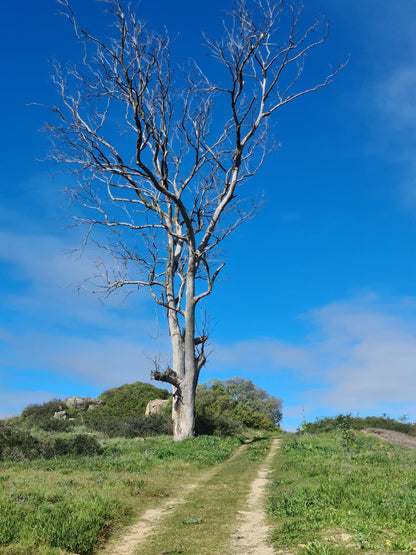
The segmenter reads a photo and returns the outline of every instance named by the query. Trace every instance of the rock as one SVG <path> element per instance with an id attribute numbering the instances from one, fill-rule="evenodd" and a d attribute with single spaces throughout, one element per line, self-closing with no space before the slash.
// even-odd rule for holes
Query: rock
<path id="1" fill-rule="evenodd" d="M 92 398 L 86 397 L 70 397 L 65 400 L 66 408 L 74 408 L 80 410 L 86 410 L 92 406 L 96 406 L 104 404 L 103 401 Z"/>
<path id="2" fill-rule="evenodd" d="M 56 419 L 60 419 L 65 420 L 67 419 L 67 415 L 66 411 L 62 410 L 58 411 L 57 410 L 54 414 L 54 418 Z"/>
<path id="3" fill-rule="evenodd" d="M 148 402 L 145 413 L 146 416 L 153 415 L 158 415 L 162 414 L 163 410 L 164 407 L 168 404 L 169 400 L 155 399 L 157 400 L 152 400 Z"/>

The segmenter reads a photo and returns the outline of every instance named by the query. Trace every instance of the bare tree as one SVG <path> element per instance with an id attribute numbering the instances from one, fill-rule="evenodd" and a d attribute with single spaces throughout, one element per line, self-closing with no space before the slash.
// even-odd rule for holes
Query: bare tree
<path id="1" fill-rule="evenodd" d="M 240 199 L 240 190 L 259 169 L 268 150 L 268 121 L 278 109 L 304 95 L 326 86 L 341 67 L 311 85 L 300 86 L 305 55 L 327 39 L 327 29 L 317 20 L 302 30 L 301 10 L 268 0 L 253 1 L 251 10 L 244 0 L 238 0 L 225 21 L 222 40 L 206 39 L 206 47 L 219 66 L 214 80 L 194 61 L 182 68 L 172 68 L 169 35 L 150 32 L 129 8 L 123 7 L 120 0 L 105 0 L 115 20 L 114 35 L 110 40 L 97 38 L 78 23 L 67 0 L 59 0 L 85 50 L 82 64 L 64 71 L 56 63 L 56 81 L 62 101 L 60 106 L 51 108 L 56 117 L 48 126 L 54 137 L 53 159 L 80 175 L 71 193 L 81 205 L 76 222 L 87 226 L 86 241 L 93 239 L 114 260 L 112 265 L 100 261 L 96 289 L 108 294 L 121 288 L 128 289 L 148 288 L 155 302 L 166 311 L 172 349 L 171 363 L 165 370 L 156 365 L 150 377 L 172 385 L 174 438 L 178 440 L 193 436 L 195 395 L 199 374 L 206 361 L 207 330 L 203 329 L 197 338 L 196 306 L 211 293 L 222 267 L 218 245 L 255 211 L 256 203 Z"/>

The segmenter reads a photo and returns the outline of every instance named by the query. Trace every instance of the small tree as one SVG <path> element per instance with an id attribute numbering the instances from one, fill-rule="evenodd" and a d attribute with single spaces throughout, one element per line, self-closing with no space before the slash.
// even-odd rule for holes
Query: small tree
<path id="1" fill-rule="evenodd" d="M 154 300 L 166 313 L 172 347 L 172 364 L 162 370 L 157 363 L 151 378 L 173 385 L 173 414 L 174 438 L 181 439 L 194 435 L 195 391 L 201 369 L 206 361 L 205 346 L 209 336 L 203 322 L 197 335 L 196 306 L 211 293 L 223 266 L 218 251 L 219 244 L 255 211 L 256 203 L 244 204 L 239 193 L 250 177 L 256 173 L 269 149 L 267 143 L 269 118 L 280 108 L 306 94 L 326 86 L 339 67 L 317 83 L 300 88 L 304 60 L 307 53 L 324 42 L 328 35 L 317 20 L 307 29 L 301 30 L 301 11 L 290 6 L 286 11 L 281 1 L 257 0 L 251 10 L 244 0 L 238 0 L 224 25 L 224 37 L 219 40 L 206 39 L 207 50 L 218 63 L 218 82 L 210 78 L 194 61 L 180 71 L 171 68 L 169 36 L 148 30 L 131 9 L 123 7 L 120 0 L 105 0 L 114 18 L 115 35 L 108 40 L 93 35 L 78 23 L 67 0 L 59 0 L 74 27 L 76 36 L 86 48 L 82 64 L 65 72 L 56 64 L 56 81 L 63 104 L 52 109 L 56 117 L 48 126 L 54 138 L 53 160 L 74 169 L 80 179 L 70 194 L 83 207 L 78 214 L 77 223 L 87 225 L 86 241 L 92 238 L 113 260 L 114 264 L 99 260 L 94 289 L 108 294 L 120 289 L 147 287 Z"/>
<path id="2" fill-rule="evenodd" d="M 221 434 L 234 433 L 243 427 L 275 430 L 282 417 L 282 404 L 281 400 L 269 394 L 264 390 L 254 385 L 251 381 L 237 377 L 226 381 L 214 380 L 197 386 L 196 402 L 197 422 L 203 433 L 212 432 Z"/>

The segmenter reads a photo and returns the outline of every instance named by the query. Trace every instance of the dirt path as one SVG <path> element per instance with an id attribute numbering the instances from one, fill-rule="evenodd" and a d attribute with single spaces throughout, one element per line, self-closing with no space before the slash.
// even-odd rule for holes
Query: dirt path
<path id="1" fill-rule="evenodd" d="M 247 511 L 240 511 L 241 521 L 232 543 L 236 546 L 236 553 L 243 553 L 253 555 L 270 555 L 275 552 L 268 544 L 267 540 L 269 533 L 269 528 L 266 524 L 265 519 L 264 504 L 265 490 L 268 480 L 268 476 L 271 470 L 271 466 L 272 460 L 279 446 L 280 441 L 276 438 L 272 444 L 270 451 L 263 464 L 259 469 L 256 479 L 252 483 L 250 491 L 247 500 Z"/>
<path id="2" fill-rule="evenodd" d="M 133 555 L 141 544 L 151 535 L 162 518 L 166 516 L 177 506 L 186 502 L 189 495 L 197 488 L 201 486 L 211 478 L 218 470 L 218 466 L 201 475 L 196 482 L 184 485 L 181 496 L 176 498 L 170 498 L 160 507 L 153 509 L 149 509 L 142 515 L 138 521 L 126 529 L 122 536 L 109 541 L 103 550 L 98 551 L 102 555 Z M 247 445 L 241 445 L 226 462 L 228 462 L 237 457 Z"/>

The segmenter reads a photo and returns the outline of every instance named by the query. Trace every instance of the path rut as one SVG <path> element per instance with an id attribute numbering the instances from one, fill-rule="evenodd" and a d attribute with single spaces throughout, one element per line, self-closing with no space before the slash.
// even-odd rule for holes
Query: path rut
<path id="1" fill-rule="evenodd" d="M 266 486 L 268 482 L 268 477 L 271 471 L 271 466 L 272 460 L 279 446 L 280 440 L 274 439 L 271 448 L 263 464 L 259 469 L 257 475 L 251 486 L 247 501 L 247 509 L 244 511 L 240 511 L 240 524 L 232 541 L 235 546 L 236 553 L 241 553 L 253 555 L 270 555 L 274 553 L 273 549 L 267 541 L 269 535 L 270 529 L 266 523 L 264 506 L 265 504 Z"/>

